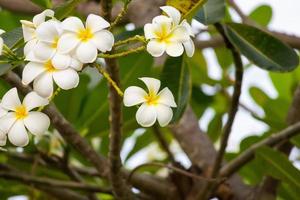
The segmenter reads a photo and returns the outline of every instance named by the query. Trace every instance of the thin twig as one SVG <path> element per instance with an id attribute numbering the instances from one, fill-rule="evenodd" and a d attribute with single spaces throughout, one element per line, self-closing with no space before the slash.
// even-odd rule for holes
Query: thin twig
<path id="1" fill-rule="evenodd" d="M 202 177 L 186 171 L 184 170 L 171 165 L 172 164 L 165 164 L 153 162 L 149 163 L 142 164 L 133 169 L 129 175 L 127 179 L 129 182 L 131 179 L 131 178 L 134 174 L 136 172 L 140 169 L 144 167 L 153 166 L 163 168 L 167 168 L 174 171 L 175 172 L 191 178 L 196 179 L 201 181 L 210 182 L 222 182 L 225 180 L 224 178 L 220 179 L 208 178 Z"/>
<path id="2" fill-rule="evenodd" d="M 234 159 L 228 163 L 221 169 L 220 174 L 221 176 L 225 177 L 229 177 L 243 166 L 249 162 L 254 158 L 255 151 L 259 148 L 266 145 L 267 146 L 273 146 L 280 143 L 281 142 L 299 134 L 300 132 L 300 122 L 290 126 L 283 130 L 277 133 L 272 134 L 271 136 L 259 142 L 254 144 Z"/>
<path id="3" fill-rule="evenodd" d="M 161 147 L 167 154 L 171 162 L 176 162 L 176 161 L 169 147 L 169 144 L 167 142 L 160 129 L 157 125 L 154 125 L 153 128 L 153 132 L 155 135 Z"/>
<path id="4" fill-rule="evenodd" d="M 118 53 L 110 54 L 101 53 L 99 54 L 98 55 L 99 58 L 107 58 L 109 59 L 118 58 L 130 55 L 131 54 L 138 53 L 145 50 L 146 47 L 145 46 L 141 46 L 134 49 L 131 49 L 127 51 Z"/>
<path id="5" fill-rule="evenodd" d="M 124 4 L 124 6 L 122 10 L 118 15 L 115 20 L 111 23 L 111 25 L 109 29 L 111 30 L 112 29 L 119 23 L 126 13 L 128 9 L 128 6 L 131 1 L 132 0 L 126 0 Z"/>

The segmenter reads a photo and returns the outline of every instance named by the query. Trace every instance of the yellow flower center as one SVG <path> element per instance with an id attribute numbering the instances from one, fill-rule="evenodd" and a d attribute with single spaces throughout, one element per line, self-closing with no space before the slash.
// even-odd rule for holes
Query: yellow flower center
<path id="1" fill-rule="evenodd" d="M 56 37 L 53 42 L 51 46 L 52 47 L 50 48 L 57 49 L 58 41 L 59 39 L 60 38 Z"/>
<path id="2" fill-rule="evenodd" d="M 77 35 L 80 40 L 84 42 L 85 42 L 92 38 L 93 36 L 93 34 L 89 28 L 85 28 L 87 29 L 81 29 L 78 33 L 78 35 Z"/>
<path id="3" fill-rule="evenodd" d="M 52 60 L 48 60 L 44 65 L 44 69 L 45 68 L 47 72 L 51 73 L 57 70 L 53 65 L 51 61 Z"/>
<path id="4" fill-rule="evenodd" d="M 168 43 L 171 37 L 172 37 L 172 33 L 170 33 L 168 26 L 166 24 L 162 24 L 161 27 L 161 29 L 160 30 L 155 32 L 155 33 L 157 36 L 159 41 L 162 42 Z"/>
<path id="5" fill-rule="evenodd" d="M 28 113 L 25 106 L 23 105 L 19 106 L 15 109 L 15 115 L 16 119 L 23 119 L 27 117 L 28 115 Z"/>
<path id="6" fill-rule="evenodd" d="M 152 91 L 150 91 L 149 94 L 148 94 L 145 96 L 146 102 L 148 105 L 156 105 L 158 104 L 159 96 L 157 95 Z"/>

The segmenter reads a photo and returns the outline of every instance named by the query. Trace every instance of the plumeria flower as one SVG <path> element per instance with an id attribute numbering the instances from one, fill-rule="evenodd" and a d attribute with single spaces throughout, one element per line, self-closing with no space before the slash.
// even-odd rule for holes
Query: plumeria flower
<path id="1" fill-rule="evenodd" d="M 38 40 L 36 37 L 36 30 L 38 26 L 45 22 L 47 16 L 52 18 L 54 15 L 54 11 L 47 9 L 46 10 L 39 14 L 35 16 L 34 15 L 33 21 L 21 20 L 23 33 L 24 40 L 26 44 L 24 47 L 24 54 L 25 56 L 29 54 L 34 48 L 38 41 Z"/>
<path id="2" fill-rule="evenodd" d="M 167 87 L 159 92 L 161 83 L 158 79 L 144 77 L 139 79 L 144 82 L 148 89 L 148 93 L 141 88 L 136 86 L 131 86 L 126 89 L 124 93 L 124 105 L 128 107 L 137 105 L 142 104 L 139 108 L 136 114 L 136 119 L 139 124 L 144 127 L 149 127 L 153 125 L 157 119 L 160 125 L 163 127 L 169 124 L 173 116 L 173 112 L 171 107 L 177 107 L 176 103 L 175 103 L 173 95 Z"/>
<path id="3" fill-rule="evenodd" d="M 0 37 L 0 55 L 2 55 L 2 52 L 4 43 L 2 38 Z M 5 32 L 4 30 L 0 29 L 0 36 Z"/>
<path id="4" fill-rule="evenodd" d="M 24 67 L 22 75 L 22 82 L 25 86 L 33 82 L 33 89 L 41 96 L 46 98 L 51 96 L 53 92 L 53 80 L 61 89 L 68 90 L 76 87 L 79 83 L 79 76 L 76 70 L 78 70 L 81 65 L 77 63 L 72 63 L 69 68 L 62 69 L 56 68 L 53 64 L 51 60 L 47 60 L 43 61 L 38 59 L 32 56 L 29 63 Z"/>
<path id="5" fill-rule="evenodd" d="M 0 149 L 1 151 L 1 146 L 5 146 L 6 144 L 7 137 L 6 133 L 5 133 L 0 130 Z M 0 118 L 4 116 L 8 113 L 8 110 L 2 107 L 0 102 Z"/>
<path id="6" fill-rule="evenodd" d="M 104 29 L 109 27 L 111 25 L 101 17 L 93 14 L 90 14 L 87 18 L 85 26 L 79 18 L 75 17 L 70 17 L 66 19 L 62 22 L 62 26 L 64 30 L 64 34 L 61 37 L 58 42 L 58 48 L 62 53 L 67 54 L 73 52 L 76 58 L 77 58 L 83 63 L 91 63 L 95 61 L 97 57 L 97 49 L 102 52 L 110 51 L 114 43 L 114 38 L 111 32 Z"/>
<path id="7" fill-rule="evenodd" d="M 184 49 L 189 57 L 193 56 L 195 49 L 194 44 L 190 36 L 194 36 L 191 26 L 184 20 L 180 22 L 181 18 L 181 14 L 176 8 L 169 6 L 164 6 L 160 8 L 169 16 L 160 15 L 154 18 L 151 23 L 146 24 L 144 27 L 145 36 L 147 40 L 150 40 L 147 45 L 147 50 L 152 56 L 157 57 L 161 56 L 165 51 L 169 55 L 173 57 L 177 57 L 183 54 Z"/>
<path id="8" fill-rule="evenodd" d="M 26 95 L 22 103 L 19 98 L 16 88 L 12 88 L 2 97 L 1 107 L 8 111 L 5 115 L 0 118 L 0 132 L 2 132 L 2 136 L 3 138 L 3 133 L 7 135 L 10 142 L 15 145 L 22 147 L 28 144 L 29 140 L 28 131 L 34 135 L 41 135 L 49 128 L 50 122 L 48 116 L 43 113 L 36 111 L 32 111 L 33 109 L 38 107 L 47 105 L 49 103 L 48 100 L 41 97 L 35 92 L 31 92 Z"/>
<path id="9" fill-rule="evenodd" d="M 83 66 L 83 64 L 81 63 L 76 59 L 72 57 L 68 54 L 64 54 L 59 51 L 57 47 L 58 45 L 58 41 L 63 32 L 63 30 L 59 21 L 55 20 L 49 20 L 49 21 L 42 23 L 36 30 L 36 36 L 38 40 L 38 41 L 34 49 L 34 52 L 35 56 L 42 60 L 51 60 L 53 65 L 55 66 L 55 68 L 61 69 L 65 69 L 69 67 L 73 64 L 75 63 L 77 66 L 77 70 L 81 70 Z M 27 60 L 30 60 L 30 56 L 29 59 L 27 56 Z"/>

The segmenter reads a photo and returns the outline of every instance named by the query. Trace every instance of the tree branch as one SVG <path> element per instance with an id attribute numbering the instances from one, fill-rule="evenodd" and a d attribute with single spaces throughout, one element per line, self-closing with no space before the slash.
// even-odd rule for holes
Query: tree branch
<path id="1" fill-rule="evenodd" d="M 266 145 L 267 146 L 271 146 L 271 147 L 285 140 L 289 139 L 294 136 L 300 133 L 300 122 L 295 123 L 297 124 L 292 125 L 281 131 L 277 133 L 273 134 L 269 137 L 253 145 L 227 164 L 222 168 L 220 174 L 225 177 L 230 177 L 233 173 L 237 172 L 240 168 L 249 162 L 254 158 L 255 151 L 259 148 Z"/>

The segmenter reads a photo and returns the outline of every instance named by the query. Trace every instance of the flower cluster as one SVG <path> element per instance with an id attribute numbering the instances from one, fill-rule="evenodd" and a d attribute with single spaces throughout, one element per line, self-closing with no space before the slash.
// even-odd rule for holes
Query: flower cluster
<path id="1" fill-rule="evenodd" d="M 0 146 L 6 145 L 7 137 L 13 145 L 24 147 L 29 141 L 28 131 L 34 135 L 41 135 L 50 127 L 50 120 L 46 115 L 38 111 L 33 111 L 33 109 L 49 104 L 49 98 L 53 95 L 54 87 L 54 83 L 61 89 L 68 90 L 76 87 L 79 83 L 79 77 L 78 73 L 83 69 L 84 64 L 92 63 L 96 61 L 99 52 L 104 53 L 112 50 L 114 43 L 114 37 L 112 33 L 106 29 L 110 27 L 109 22 L 97 15 L 91 14 L 87 17 L 85 24 L 78 17 L 69 17 L 60 22 L 54 17 L 55 13 L 51 10 L 46 10 L 35 16 L 32 21 L 21 20 L 23 35 L 25 43 L 24 50 L 25 61 L 27 61 L 22 73 L 22 84 L 27 85 L 32 83 L 34 91 L 26 95 L 22 103 L 19 98 L 18 93 L 16 88 L 10 89 L 3 97 L 0 103 Z M 147 50 L 152 56 L 156 57 L 160 56 L 165 52 L 169 55 L 175 57 L 182 55 L 185 50 L 189 57 L 193 56 L 194 52 L 194 45 L 192 40 L 193 34 L 190 26 L 186 20 L 181 20 L 181 13 L 176 9 L 169 6 L 160 7 L 167 14 L 155 17 L 151 23 L 145 25 L 144 29 L 147 42 Z M 162 126 L 168 125 L 172 119 L 173 115 L 172 108 L 177 107 L 173 95 L 169 89 L 165 88 L 159 91 L 161 84 L 159 80 L 152 78 L 145 77 L 140 79 L 148 88 L 147 92 L 141 88 L 134 86 L 127 88 L 124 93 L 124 102 L 125 106 L 133 106 L 140 105 L 136 115 L 136 119 L 139 124 L 144 127 L 152 126 L 156 121 Z M 3 40 L 0 36 L 0 55 L 2 54 L 3 45 Z M 0 35 L 5 32 L 0 29 Z"/>
<path id="2" fill-rule="evenodd" d="M 4 43 L 3 45 L 3 38 L 2 40 L 1 36 L 4 32 L 1 28 L 0 31 L 0 57 L 2 54 L 3 47 Z"/>
<path id="3" fill-rule="evenodd" d="M 190 38 L 194 36 L 191 26 L 187 22 L 186 20 L 181 21 L 181 15 L 179 11 L 173 7 L 169 6 L 164 6 L 160 8 L 169 16 L 162 15 L 154 17 L 151 24 L 150 22 L 144 26 L 144 30 L 146 39 L 150 40 L 147 46 L 147 50 L 152 56 L 157 57 L 161 56 L 165 51 L 169 55 L 173 57 L 177 57 L 182 55 L 185 49 L 187 56 L 192 57 L 194 53 L 195 49 L 193 40 Z"/>
<path id="4" fill-rule="evenodd" d="M 26 43 L 24 50 L 24 54 L 28 62 L 23 71 L 22 80 L 25 85 L 27 85 L 33 82 L 33 89 L 40 95 L 44 97 L 50 97 L 53 92 L 53 80 L 61 89 L 68 90 L 77 87 L 79 80 L 78 71 L 82 70 L 83 64 L 95 62 L 98 50 L 102 52 L 110 51 L 114 43 L 114 36 L 108 31 L 104 29 L 111 25 L 101 17 L 93 14 L 89 15 L 86 21 L 85 26 L 79 18 L 75 17 L 70 17 L 61 22 L 54 18 L 54 12 L 51 10 L 45 10 L 45 11 L 34 17 L 32 22 L 26 21 L 21 21 L 23 30 L 24 39 Z M 47 16 L 51 19 L 46 20 Z"/>

